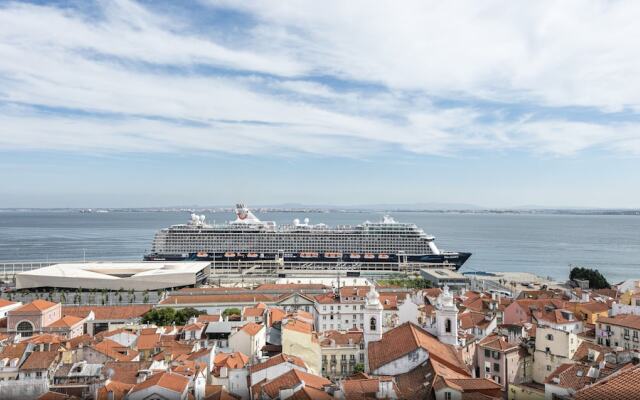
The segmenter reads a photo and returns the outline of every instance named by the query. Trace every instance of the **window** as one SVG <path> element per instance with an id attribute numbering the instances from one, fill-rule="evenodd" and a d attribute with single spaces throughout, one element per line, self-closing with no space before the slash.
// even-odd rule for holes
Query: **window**
<path id="1" fill-rule="evenodd" d="M 491 356 L 491 351 L 489 349 L 485 349 L 484 351 L 484 355 L 487 359 L 488 358 Z"/>
<path id="2" fill-rule="evenodd" d="M 362 363 L 364 363 L 364 353 L 360 353 L 359 356 L 359 361 Z"/>
<path id="3" fill-rule="evenodd" d="M 547 365 L 546 368 L 547 371 L 551 371 L 552 370 L 551 365 Z"/>
<path id="4" fill-rule="evenodd" d="M 451 392 L 448 392 L 448 391 L 444 393 L 444 399 L 447 400 L 452 400 L 452 396 Z"/>
<path id="5" fill-rule="evenodd" d="M 29 337 L 33 335 L 33 325 L 28 321 L 22 321 L 17 325 L 16 329 L 19 334 L 23 337 Z"/>
<path id="6" fill-rule="evenodd" d="M 42 377 L 42 373 L 41 371 L 37 371 L 36 374 L 36 378 L 40 378 Z"/>
<path id="7" fill-rule="evenodd" d="M 445 332 L 447 333 L 451 333 L 451 320 L 449 319 L 447 319 L 445 323 Z"/>
<path id="8" fill-rule="evenodd" d="M 551 334 L 547 334 L 546 337 L 547 340 L 552 341 L 553 339 L 553 335 Z"/>
<path id="9" fill-rule="evenodd" d="M 498 372 L 500 371 L 500 367 L 499 363 L 494 363 L 493 366 L 493 370 L 494 372 Z"/>
<path id="10" fill-rule="evenodd" d="M 377 321 L 375 317 L 372 317 L 370 320 L 370 330 L 372 331 L 376 331 L 377 329 Z"/>

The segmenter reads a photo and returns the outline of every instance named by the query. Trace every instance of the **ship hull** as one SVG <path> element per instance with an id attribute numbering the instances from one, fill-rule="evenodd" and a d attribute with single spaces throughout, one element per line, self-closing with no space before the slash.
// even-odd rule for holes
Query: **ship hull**
<path id="1" fill-rule="evenodd" d="M 281 258 L 285 262 L 302 262 L 315 263 L 319 262 L 330 263 L 396 263 L 400 262 L 419 263 L 423 263 L 426 265 L 434 265 L 453 266 L 457 270 L 466 262 L 472 253 L 454 253 L 415 255 L 394 254 L 376 255 L 361 255 L 355 256 L 351 254 L 325 254 L 321 253 L 314 255 L 295 253 L 290 253 L 278 255 L 272 254 L 233 253 L 233 255 L 221 253 L 211 254 L 200 254 L 196 253 L 184 254 L 149 254 L 144 257 L 144 261 L 209 261 L 232 262 L 247 262 L 274 261 Z"/>

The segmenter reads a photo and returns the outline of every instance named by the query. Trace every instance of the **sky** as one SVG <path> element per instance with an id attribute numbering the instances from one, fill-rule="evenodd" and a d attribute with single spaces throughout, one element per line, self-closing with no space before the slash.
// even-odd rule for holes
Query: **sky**
<path id="1" fill-rule="evenodd" d="M 640 207 L 640 72 L 640 2 L 628 1 L 350 1 L 184 1 L 0 1 L 0 207 L 132 207 L 186 205 L 278 204 L 289 203 L 349 205 L 437 203 L 460 203 L 491 207 L 530 206 L 628 208 Z"/>

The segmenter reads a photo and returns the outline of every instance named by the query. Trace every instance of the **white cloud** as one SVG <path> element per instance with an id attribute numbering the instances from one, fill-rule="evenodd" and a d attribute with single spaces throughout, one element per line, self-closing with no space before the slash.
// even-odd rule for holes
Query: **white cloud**
<path id="1" fill-rule="evenodd" d="M 615 67 L 631 69 L 637 67 L 616 48 L 598 57 L 606 39 L 570 38 L 561 23 L 576 4 L 549 7 L 524 4 L 531 9 L 493 4 L 417 4 L 403 8 L 354 2 L 304 3 L 294 7 L 280 3 L 231 3 L 223 6 L 244 7 L 261 22 L 247 34 L 255 35 L 250 44 L 232 46 L 213 37 L 199 36 L 171 15 L 160 15 L 130 1 L 100 3 L 104 17 L 96 21 L 76 11 L 12 3 L 0 8 L 0 101 L 20 106 L 0 106 L 0 148 L 30 148 L 75 151 L 139 152 L 202 151 L 288 156 L 300 153 L 362 157 L 396 149 L 421 154 L 452 154 L 465 149 L 523 149 L 566 156 L 594 146 L 640 155 L 640 147 L 635 140 L 637 124 L 613 124 L 527 119 L 511 122 L 495 111 L 472 106 L 442 107 L 432 101 L 433 97 L 462 100 L 489 98 L 505 102 L 528 101 L 551 105 L 586 105 L 605 108 L 636 107 L 640 102 L 634 75 L 622 91 Z M 605 21 L 600 24 L 622 22 L 627 17 L 602 4 Z M 314 74 L 359 82 L 334 86 L 313 81 Z M 236 75 L 199 72 L 194 67 L 203 65 L 244 72 Z M 586 62 L 584 52 L 596 54 L 592 63 Z M 369 82 L 381 85 L 370 89 Z"/>
<path id="2" fill-rule="evenodd" d="M 636 23 L 640 15 L 640 3 L 629 1 L 562 1 L 508 2 L 496 0 L 484 1 L 441 2 L 437 1 L 379 2 L 330 0 L 321 2 L 309 1 L 286 2 L 270 1 L 213 1 L 209 3 L 218 7 L 239 8 L 259 19 L 262 25 L 256 29 L 255 40 L 290 46 L 294 43 L 299 61 L 318 71 L 329 71 L 344 78 L 378 82 L 392 88 L 427 91 L 442 94 L 460 93 L 474 97 L 485 97 L 507 101 L 523 99 L 553 105 L 575 105 L 600 107 L 605 109 L 640 108 L 640 76 L 634 72 L 640 70 L 640 57 L 636 57 L 640 25 Z"/>

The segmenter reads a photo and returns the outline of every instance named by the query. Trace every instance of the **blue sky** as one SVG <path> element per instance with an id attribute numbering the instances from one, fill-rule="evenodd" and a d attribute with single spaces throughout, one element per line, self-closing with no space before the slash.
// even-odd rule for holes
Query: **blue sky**
<path id="1" fill-rule="evenodd" d="M 119 1 L 0 2 L 0 207 L 106 207 L 231 204 L 240 199 L 250 204 L 302 203 L 325 204 L 431 203 L 467 203 L 490 207 L 539 206 L 634 207 L 640 206 L 640 56 L 637 49 L 639 3 L 622 1 L 510 2 L 380 2 L 239 2 L 204 0 L 191 2 Z"/>

